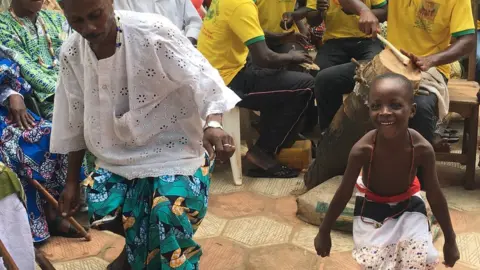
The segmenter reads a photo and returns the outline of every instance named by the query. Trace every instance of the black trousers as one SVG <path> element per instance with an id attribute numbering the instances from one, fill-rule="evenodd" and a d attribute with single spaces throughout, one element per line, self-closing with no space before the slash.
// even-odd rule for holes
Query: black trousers
<path id="1" fill-rule="evenodd" d="M 295 138 L 299 122 L 301 118 L 308 109 L 313 97 L 314 79 L 310 74 L 283 70 L 266 69 L 257 67 L 248 62 L 247 64 L 234 78 L 228 86 L 243 99 L 238 104 L 239 107 L 260 111 L 260 136 L 256 143 L 257 147 L 270 154 L 276 154 L 284 145 L 290 145 Z"/>
<path id="2" fill-rule="evenodd" d="M 359 61 L 373 59 L 377 54 L 383 50 L 382 45 L 378 40 L 354 38 L 347 38 L 341 39 L 328 40 L 320 49 L 315 60 L 316 63 L 321 69 L 316 76 L 315 81 L 315 93 L 317 102 L 319 118 L 319 122 L 321 129 L 328 128 L 332 120 L 343 101 L 342 96 L 349 93 L 353 90 L 355 84 L 354 77 L 356 66 L 351 61 L 351 57 Z"/>

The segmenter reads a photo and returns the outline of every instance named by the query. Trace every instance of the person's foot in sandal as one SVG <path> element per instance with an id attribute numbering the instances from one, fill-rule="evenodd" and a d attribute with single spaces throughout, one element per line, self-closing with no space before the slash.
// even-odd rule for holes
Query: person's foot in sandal
<path id="1" fill-rule="evenodd" d="M 246 175 L 250 177 L 261 178 L 294 178 L 298 176 L 300 172 L 299 170 L 292 169 L 279 163 L 274 157 L 273 155 L 265 153 L 265 152 L 256 146 L 255 146 L 247 152 L 246 156 L 246 160 L 256 168 L 252 168 L 247 171 Z"/>
<path id="2" fill-rule="evenodd" d="M 65 219 L 59 216 L 57 216 L 54 220 L 48 223 L 49 230 L 51 235 L 54 236 L 59 236 L 67 238 L 83 238 L 83 235 L 79 232 Z"/>
<path id="3" fill-rule="evenodd" d="M 46 214 L 49 231 L 52 236 L 59 236 L 69 238 L 82 238 L 83 236 L 65 219 L 58 214 L 49 204 L 45 204 L 44 207 L 45 214 Z"/>
<path id="4" fill-rule="evenodd" d="M 432 146 L 433 146 L 435 152 L 442 153 L 449 153 L 451 149 L 450 146 L 448 139 L 446 139 L 436 135 L 434 139 L 433 140 Z"/>

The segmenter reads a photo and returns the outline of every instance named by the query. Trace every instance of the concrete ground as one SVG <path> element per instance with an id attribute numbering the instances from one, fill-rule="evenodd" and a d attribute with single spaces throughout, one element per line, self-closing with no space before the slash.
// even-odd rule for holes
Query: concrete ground
<path id="1" fill-rule="evenodd" d="M 203 247 L 204 253 L 201 262 L 201 269 L 212 270 L 258 270 L 271 270 L 334 269 L 357 269 L 350 253 L 353 247 L 352 235 L 333 231 L 333 250 L 330 257 L 323 259 L 316 256 L 313 247 L 313 240 L 318 229 L 301 221 L 296 217 L 297 202 L 291 192 L 303 188 L 303 182 L 301 177 L 294 179 L 253 179 L 245 177 L 243 186 L 234 186 L 228 165 L 216 169 L 212 180 L 208 214 L 195 237 Z M 454 227 L 461 254 L 461 260 L 454 269 L 480 269 L 480 189 L 473 191 L 465 191 L 461 186 L 447 187 L 452 184 L 459 184 L 464 170 L 459 166 L 439 164 L 439 173 L 449 205 Z M 106 265 L 116 257 L 123 248 L 124 239 L 111 233 L 92 230 L 93 241 L 89 242 L 62 238 L 53 238 L 41 249 L 54 264 L 57 269 L 94 270 L 105 269 Z M 444 238 L 440 237 L 435 243 L 440 252 Z"/>

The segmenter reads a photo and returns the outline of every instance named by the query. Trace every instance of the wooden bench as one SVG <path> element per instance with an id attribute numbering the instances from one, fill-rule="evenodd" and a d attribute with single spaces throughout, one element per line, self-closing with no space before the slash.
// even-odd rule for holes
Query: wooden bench
<path id="1" fill-rule="evenodd" d="M 476 151 L 477 149 L 478 122 L 479 105 L 478 100 L 476 95 L 479 90 L 479 86 L 477 82 L 464 80 L 450 80 L 448 85 L 450 100 L 450 107 L 449 111 L 460 114 L 464 119 L 464 126 L 462 146 L 462 153 L 436 153 L 436 157 L 437 161 L 455 162 L 466 165 L 466 169 L 464 181 L 464 188 L 470 190 L 475 188 Z"/>

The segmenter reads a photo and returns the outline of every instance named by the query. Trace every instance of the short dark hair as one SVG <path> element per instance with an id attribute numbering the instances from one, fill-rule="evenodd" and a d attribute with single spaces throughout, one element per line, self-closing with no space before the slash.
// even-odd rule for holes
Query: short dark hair
<path id="1" fill-rule="evenodd" d="M 375 86 L 378 82 L 385 80 L 391 79 L 392 80 L 396 80 L 399 84 L 398 86 L 403 88 L 408 94 L 409 99 L 413 104 L 414 98 L 414 88 L 412 82 L 402 75 L 397 73 L 385 73 L 374 78 L 370 85 L 371 85 L 371 88 Z"/>

